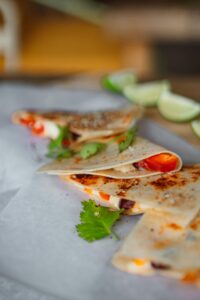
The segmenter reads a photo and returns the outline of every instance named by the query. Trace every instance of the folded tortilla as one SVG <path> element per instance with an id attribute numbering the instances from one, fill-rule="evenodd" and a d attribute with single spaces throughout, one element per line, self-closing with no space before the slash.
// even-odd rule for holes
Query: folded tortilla
<path id="1" fill-rule="evenodd" d="M 185 228 L 180 226 L 177 222 L 177 218 L 172 214 L 168 214 L 155 211 L 149 211 L 144 215 L 136 226 L 126 239 L 122 247 L 115 255 L 112 261 L 113 265 L 122 270 L 127 272 L 144 275 L 151 275 L 157 273 L 167 276 L 174 277 L 179 279 L 186 283 L 194 283 L 200 285 L 200 213 L 198 213 L 191 223 Z"/>
<path id="2" fill-rule="evenodd" d="M 58 111 L 44 112 L 27 110 L 15 112 L 12 116 L 13 123 L 22 125 L 28 127 L 32 133 L 38 135 L 42 137 L 46 137 L 54 139 L 58 136 L 59 132 L 58 125 L 63 127 L 67 126 L 72 134 L 76 142 L 81 142 L 90 139 L 111 135 L 125 131 L 134 125 L 137 120 L 141 117 L 143 111 L 141 107 L 133 105 L 122 108 L 117 109 L 119 110 L 106 111 L 102 111 L 86 113 L 78 113 L 66 111 Z"/>
<path id="3" fill-rule="evenodd" d="M 140 178 L 130 179 L 116 179 L 95 175 L 91 175 L 81 174 L 68 176 L 66 177 L 61 177 L 68 180 L 85 191 L 90 191 L 90 196 L 98 193 L 99 197 L 102 193 L 114 197 L 118 197 L 118 199 L 123 199 L 133 201 L 138 209 L 138 206 L 141 213 L 149 210 L 150 209 L 155 209 L 162 212 L 172 213 L 176 215 L 181 226 L 186 226 L 193 218 L 195 214 L 199 211 L 200 207 L 200 164 L 197 165 L 184 167 L 180 172 Z M 108 198 L 105 202 L 109 203 L 109 196 Z"/>
<path id="4" fill-rule="evenodd" d="M 180 157 L 174 152 L 170 151 L 163 147 L 153 143 L 141 137 L 136 137 L 132 144 L 127 149 L 120 153 L 119 150 L 119 142 L 115 139 L 111 142 L 107 143 L 107 146 L 105 150 L 97 154 L 86 159 L 82 159 L 78 153 L 76 155 L 69 159 L 58 160 L 44 166 L 38 171 L 54 175 L 81 174 L 91 174 L 100 175 L 112 178 L 136 178 L 154 175 L 163 173 L 163 172 L 144 169 L 135 167 L 133 164 L 143 161 L 145 159 L 161 154 L 169 154 L 175 156 L 177 160 L 177 163 L 173 171 L 177 171 L 181 169 L 182 165 L 182 161 Z"/>
<path id="5" fill-rule="evenodd" d="M 92 189 L 85 184 L 80 181 L 82 180 L 75 180 L 78 178 L 77 177 L 81 176 L 81 178 L 79 178 L 83 180 L 82 175 L 74 175 L 70 176 L 60 176 L 61 180 L 73 185 L 81 191 L 85 193 L 96 202 L 96 204 L 107 207 L 111 208 L 113 210 L 117 210 L 122 209 L 124 210 L 124 214 L 129 215 L 137 215 L 143 213 L 144 211 L 140 205 L 133 201 L 127 200 L 122 198 L 118 196 L 113 196 L 103 192 L 97 189 Z"/>

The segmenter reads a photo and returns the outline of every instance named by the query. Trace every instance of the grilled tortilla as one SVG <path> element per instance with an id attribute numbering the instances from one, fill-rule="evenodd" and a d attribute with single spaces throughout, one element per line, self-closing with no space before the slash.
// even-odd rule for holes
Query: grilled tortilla
<path id="1" fill-rule="evenodd" d="M 25 126 L 30 129 L 33 134 L 43 137 L 47 137 L 53 139 L 57 138 L 59 132 L 58 125 L 63 127 L 67 126 L 73 135 L 76 142 L 81 142 L 86 140 L 100 137 L 107 136 L 122 132 L 133 126 L 137 120 L 141 117 L 142 113 L 142 109 L 140 107 L 132 105 L 127 107 L 116 110 L 110 111 L 104 111 L 85 113 L 81 113 L 58 111 L 44 112 L 27 110 L 15 112 L 12 116 L 13 123 L 18 124 Z"/>
<path id="2" fill-rule="evenodd" d="M 113 196 L 98 190 L 92 189 L 83 183 L 82 184 L 82 180 L 85 180 L 86 178 L 83 179 L 83 175 L 76 175 L 72 176 L 61 176 L 60 178 L 64 181 L 75 186 L 76 187 L 81 191 L 85 193 L 90 197 L 99 205 L 111 208 L 113 210 L 117 210 L 122 209 L 124 210 L 124 214 L 131 215 L 137 215 L 142 213 L 145 211 L 139 205 L 133 201 L 130 201 L 126 199 L 124 199 L 118 196 Z"/>
<path id="3" fill-rule="evenodd" d="M 126 239 L 122 247 L 113 259 L 113 265 L 124 271 L 144 275 L 151 275 L 156 273 L 177 278 L 186 283 L 194 283 L 200 285 L 200 259 L 199 255 L 200 251 L 200 212 L 186 228 L 180 226 L 177 222 L 177 218 L 172 214 L 165 214 L 154 211 L 148 211 L 142 218 Z"/>
<path id="4" fill-rule="evenodd" d="M 64 159 L 60 161 L 55 161 L 42 167 L 39 171 L 53 175 L 80 174 L 91 174 L 100 175 L 112 178 L 136 178 L 160 174 L 167 171 L 160 169 L 150 169 L 146 168 L 144 162 L 153 160 L 157 157 L 162 156 L 172 158 L 173 162 L 173 171 L 181 170 L 182 164 L 181 158 L 176 154 L 141 137 L 136 137 L 132 144 L 127 149 L 120 153 L 119 150 L 119 143 L 117 139 L 113 139 L 113 141 L 106 144 L 107 146 L 105 150 L 87 159 L 82 159 L 78 153 L 73 157 L 69 159 Z M 162 162 L 161 160 L 160 165 L 162 168 Z M 143 164 L 141 168 L 139 164 Z M 159 166 L 159 162 L 156 164 Z"/>
<path id="5" fill-rule="evenodd" d="M 89 190 L 96 193 L 103 193 L 113 197 L 117 197 L 121 199 L 129 200 L 134 202 L 136 206 L 140 208 L 141 212 L 147 211 L 150 209 L 155 209 L 163 212 L 176 214 L 181 226 L 187 225 L 193 218 L 200 208 L 200 164 L 184 167 L 182 170 L 176 173 L 172 173 L 141 178 L 129 179 L 115 179 L 101 176 L 81 174 L 77 175 L 72 175 L 67 178 L 72 183 L 80 187 L 86 191 Z M 106 200 L 109 204 L 109 199 Z M 61 178 L 66 179 L 66 177 Z"/>

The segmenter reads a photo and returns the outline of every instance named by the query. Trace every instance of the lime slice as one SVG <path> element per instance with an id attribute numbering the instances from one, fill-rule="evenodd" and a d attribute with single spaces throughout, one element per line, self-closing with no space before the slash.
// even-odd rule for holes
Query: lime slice
<path id="1" fill-rule="evenodd" d="M 194 101 L 188 98 L 168 92 L 163 92 L 158 102 L 158 109 L 162 116 L 171 121 L 178 122 L 184 122 L 189 121 L 195 118 L 199 115 L 200 111 L 200 105 Z"/>
<path id="2" fill-rule="evenodd" d="M 200 120 L 195 120 L 191 122 L 191 125 L 193 130 L 196 135 L 200 138 Z"/>
<path id="3" fill-rule="evenodd" d="M 102 85 L 104 88 L 114 92 L 122 92 L 123 88 L 128 85 L 136 83 L 137 79 L 136 74 L 131 70 L 123 70 L 121 71 L 115 72 L 113 73 L 103 77 L 102 80 Z"/>
<path id="4" fill-rule="evenodd" d="M 147 107 L 151 107 L 156 105 L 159 99 L 162 92 L 170 89 L 170 83 L 166 80 L 162 80 L 164 81 L 158 81 L 146 83 L 135 85 L 130 85 L 126 86 L 123 90 L 124 95 L 131 101 L 137 104 Z"/>

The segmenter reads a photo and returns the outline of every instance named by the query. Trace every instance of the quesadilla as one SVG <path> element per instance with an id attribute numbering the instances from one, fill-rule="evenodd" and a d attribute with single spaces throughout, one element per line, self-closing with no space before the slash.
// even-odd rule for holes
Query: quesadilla
<path id="1" fill-rule="evenodd" d="M 59 134 L 59 126 L 64 127 L 68 127 L 72 134 L 73 140 L 77 142 L 81 142 L 85 140 L 91 139 L 123 132 L 134 125 L 137 120 L 141 117 L 142 113 L 142 109 L 138 106 L 133 105 L 127 107 L 116 110 L 108 111 L 103 111 L 84 113 L 78 113 L 66 111 L 56 111 L 44 112 L 28 110 L 20 111 L 15 112 L 12 116 L 13 123 L 21 125 L 26 127 L 30 130 L 32 134 L 42 137 L 47 137 L 53 139 L 57 138 Z"/>
<path id="2" fill-rule="evenodd" d="M 68 181 L 86 192 L 90 191 L 89 196 L 98 195 L 101 200 L 101 203 L 106 203 L 107 206 L 114 197 L 117 204 L 120 203 L 120 199 L 128 200 L 133 202 L 138 213 L 146 212 L 150 209 L 156 209 L 156 210 L 176 215 L 181 226 L 187 225 L 193 218 L 200 208 L 200 164 L 184 167 L 182 170 L 176 173 L 172 173 L 148 177 L 129 179 L 115 179 L 101 176 L 81 174 L 68 176 L 62 176 L 63 179 Z M 108 195 L 103 198 L 100 195 Z M 134 205 L 131 211 L 134 212 Z"/>
<path id="3" fill-rule="evenodd" d="M 87 174 L 101 175 L 112 178 L 136 178 L 160 174 L 167 172 L 174 172 L 180 170 L 182 166 L 181 158 L 175 153 L 168 150 L 161 146 L 155 144 L 141 137 L 136 137 L 126 150 L 120 152 L 119 148 L 119 144 L 121 140 L 121 136 L 118 138 L 114 138 L 112 141 L 104 143 L 105 147 L 104 150 L 86 159 L 82 158 L 79 152 L 69 159 L 58 160 L 44 166 L 38 171 L 52 175 Z"/>
<path id="4" fill-rule="evenodd" d="M 178 225 L 176 217 L 172 214 L 165 214 L 154 211 L 148 211 L 142 218 L 126 239 L 123 245 L 119 251 L 114 257 L 112 261 L 113 265 L 122 270 L 127 272 L 144 275 L 151 275 L 157 273 L 167 276 L 174 277 L 180 279 L 186 283 L 194 283 L 200 285 L 200 259 L 199 255 L 200 251 L 200 214 L 199 212 L 192 222 L 185 228 Z"/>
<path id="5" fill-rule="evenodd" d="M 64 181 L 75 186 L 76 187 L 81 191 L 85 193 L 96 202 L 96 204 L 107 207 L 111 208 L 113 210 L 117 210 L 122 209 L 124 210 L 124 214 L 129 215 L 137 215 L 142 213 L 146 210 L 143 210 L 141 206 L 135 202 L 130 200 L 124 199 L 118 196 L 113 196 L 96 189 L 89 188 L 87 184 L 84 184 L 85 179 L 87 181 L 87 177 L 91 175 L 83 175 L 79 174 L 81 175 L 63 176 L 59 177 Z M 96 176 L 92 176 L 94 180 L 96 180 Z M 89 178 L 88 178 L 89 181 L 91 179 Z"/>

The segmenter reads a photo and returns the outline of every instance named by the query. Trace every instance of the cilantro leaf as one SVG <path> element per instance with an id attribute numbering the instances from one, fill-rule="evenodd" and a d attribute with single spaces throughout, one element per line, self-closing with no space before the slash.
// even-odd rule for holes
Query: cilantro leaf
<path id="1" fill-rule="evenodd" d="M 106 148 L 106 144 L 97 142 L 90 142 L 92 143 L 87 143 L 84 145 L 83 146 L 80 152 L 80 156 L 84 159 L 86 159 L 100 152 Z"/>
<path id="2" fill-rule="evenodd" d="M 66 127 L 64 127 L 58 126 L 59 130 L 59 134 L 57 138 L 53 140 L 51 140 L 48 146 L 49 151 L 50 150 L 53 150 L 55 148 L 62 148 L 63 146 L 63 144 L 62 144 L 64 140 L 71 140 L 71 134 L 68 128 Z"/>
<path id="3" fill-rule="evenodd" d="M 122 140 L 121 142 L 120 140 L 119 147 L 119 151 L 120 153 L 127 149 L 133 142 L 136 136 L 137 129 L 136 128 L 132 128 L 130 129 L 120 137 Z"/>
<path id="4" fill-rule="evenodd" d="M 89 242 L 93 242 L 93 241 L 101 239 L 107 236 L 112 235 L 118 238 L 117 236 L 111 229 L 115 222 L 119 219 L 121 214 L 123 210 L 113 211 L 106 207 L 102 207 L 97 205 L 96 204 L 93 200 L 90 199 L 87 201 L 82 202 L 83 211 L 80 214 L 80 219 L 81 223 L 75 226 L 79 236 Z"/>
<path id="5" fill-rule="evenodd" d="M 56 148 L 53 150 L 48 152 L 46 156 L 49 158 L 57 159 L 68 158 L 72 157 L 74 153 L 73 152 L 71 149 L 66 148 L 64 149 L 60 148 Z"/>
<path id="6" fill-rule="evenodd" d="M 71 134 L 68 128 L 66 127 L 57 126 L 59 127 L 59 134 L 57 138 L 53 140 L 51 140 L 48 146 L 48 152 L 46 156 L 49 158 L 57 159 L 68 158 L 69 158 L 74 154 L 72 150 L 68 148 L 65 147 L 63 143 L 65 141 L 69 141 L 70 143 L 71 138 Z"/>

